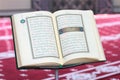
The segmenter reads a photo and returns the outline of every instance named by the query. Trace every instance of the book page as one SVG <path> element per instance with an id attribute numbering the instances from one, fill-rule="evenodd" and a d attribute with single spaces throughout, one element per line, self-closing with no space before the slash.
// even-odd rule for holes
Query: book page
<path id="1" fill-rule="evenodd" d="M 15 22 L 13 23 L 15 24 L 14 27 L 14 31 L 16 31 L 17 45 L 17 46 L 19 50 L 19 54 L 20 56 L 16 55 L 19 57 L 20 57 L 21 64 L 24 65 L 32 65 L 39 64 L 39 65 L 44 63 L 46 66 L 46 63 L 53 65 L 50 63 L 59 63 L 59 58 L 57 46 L 56 39 L 54 31 L 52 16 L 52 14 L 48 12 L 42 11 L 44 12 L 40 11 L 41 12 L 37 11 L 39 12 L 31 12 L 27 13 L 17 14 L 13 16 Z"/>
<path id="2" fill-rule="evenodd" d="M 95 60 L 100 59 L 101 54 L 103 54 L 103 49 L 101 47 L 99 38 L 98 33 L 96 30 L 96 27 L 94 21 L 96 20 L 94 20 L 92 11 L 88 10 L 89 11 L 75 10 L 60 10 L 62 11 L 58 11 L 54 13 L 56 18 L 57 25 L 59 33 L 60 40 L 62 51 L 63 57 L 65 61 L 65 62 L 73 59 L 82 58 L 86 58 L 97 59 Z M 75 62 L 79 62 L 80 61 L 79 59 Z M 104 59 L 106 58 L 101 57 Z M 74 62 L 73 60 L 72 62 Z"/>
<path id="3" fill-rule="evenodd" d="M 89 50 L 87 42 L 86 35 L 84 29 L 83 21 L 82 19 L 82 15 L 80 14 L 59 14 L 61 15 L 57 15 L 56 18 L 57 21 L 55 22 L 57 22 L 58 30 L 60 36 L 58 37 L 60 37 L 60 41 L 62 49 L 63 57 L 65 57 L 72 54 L 82 52 L 87 53 L 85 52 L 89 52 Z"/>
<path id="4" fill-rule="evenodd" d="M 28 26 L 28 30 L 30 38 L 32 51 L 33 52 L 33 56 L 34 58 L 45 57 L 52 57 L 50 56 L 54 57 L 58 57 L 57 51 L 57 47 L 55 39 L 54 31 L 53 27 L 52 18 L 48 16 L 39 16 L 35 17 L 28 17 L 27 20 Z"/>
<path id="5" fill-rule="evenodd" d="M 58 25 L 59 29 L 60 39 L 62 48 L 63 54 L 64 57 L 71 54 L 81 52 L 87 52 L 89 51 L 88 47 L 85 33 L 83 24 L 81 15 L 67 14 L 69 15 L 63 15 L 57 16 Z"/>

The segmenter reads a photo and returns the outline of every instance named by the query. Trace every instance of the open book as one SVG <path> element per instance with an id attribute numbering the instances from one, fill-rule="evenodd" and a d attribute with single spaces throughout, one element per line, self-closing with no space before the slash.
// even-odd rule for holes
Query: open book
<path id="1" fill-rule="evenodd" d="M 82 63 L 86 63 L 93 62 L 102 61 L 106 60 L 104 54 L 104 53 L 101 42 L 100 41 L 99 36 L 94 17 L 93 12 L 90 10 L 60 10 L 53 13 L 52 13 L 45 11 L 39 11 L 24 13 L 16 14 L 12 16 L 13 28 L 14 37 L 16 52 L 17 62 L 18 68 L 25 67 L 34 67 L 38 66 L 39 67 L 46 66 L 50 66 L 50 67 L 54 66 L 65 65 Z"/>

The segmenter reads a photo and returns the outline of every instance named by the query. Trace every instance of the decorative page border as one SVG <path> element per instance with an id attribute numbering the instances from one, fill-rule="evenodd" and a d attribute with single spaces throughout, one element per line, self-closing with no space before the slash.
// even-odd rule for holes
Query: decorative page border
<path id="1" fill-rule="evenodd" d="M 46 17 L 51 18 L 52 24 L 54 27 L 52 17 L 48 16 L 32 16 L 34 17 L 30 17 L 26 18 L 26 20 L 28 28 L 27 31 L 28 29 L 29 38 L 31 47 L 32 55 L 33 59 L 42 58 L 48 57 L 52 57 L 59 58 L 59 54 L 58 53 L 58 57 L 53 55 L 49 56 L 39 57 L 35 57 L 34 54 L 32 41 L 30 33 L 29 25 L 28 20 L 29 18 L 42 17 Z M 57 52 L 58 52 L 58 48 L 56 38 L 55 39 L 57 48 Z M 55 37 L 55 31 L 53 26 L 54 35 Z M 47 35 L 46 34 L 46 36 L 47 36 Z"/>
<path id="2" fill-rule="evenodd" d="M 83 21 L 83 17 L 82 14 L 62 14 L 60 15 L 59 15 L 55 17 L 57 23 L 58 21 L 57 22 L 57 17 L 67 15 L 77 15 L 81 17 L 83 28 L 84 31 L 81 32 L 84 32 L 86 42 L 87 50 L 87 51 L 74 52 L 77 53 L 83 52 L 88 53 L 89 51 L 89 49 L 87 39 L 85 30 Z M 69 53 L 69 54 L 62 56 L 65 57 L 69 55 L 73 54 L 74 53 Z M 61 44 L 61 39 L 60 41 L 60 46 Z M 58 27 L 58 23 L 57 24 L 57 29 Z M 60 36 L 59 34 L 59 38 L 60 40 Z M 62 51 L 62 47 L 61 45 L 61 49 Z M 58 29 L 58 31 L 59 31 L 59 30 Z M 63 55 L 63 54 L 62 53 L 62 55 Z"/>

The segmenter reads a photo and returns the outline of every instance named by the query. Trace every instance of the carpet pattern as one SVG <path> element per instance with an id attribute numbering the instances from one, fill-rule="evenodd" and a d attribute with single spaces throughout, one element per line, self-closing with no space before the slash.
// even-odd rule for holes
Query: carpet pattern
<path id="1" fill-rule="evenodd" d="M 65 69 L 60 69 L 59 72 L 59 80 L 120 80 L 120 14 L 96 14 L 95 17 L 97 25 L 100 35 L 100 39 L 101 39 L 104 50 L 107 60 L 108 61 L 103 62 L 87 64 L 74 67 Z M 35 69 L 25 69 L 19 70 L 16 68 L 16 64 L 15 57 L 13 41 L 11 25 L 11 21 L 9 17 L 4 17 L 0 18 L 0 80 L 55 80 L 54 70 L 46 69 L 39 69 L 41 70 Z"/>

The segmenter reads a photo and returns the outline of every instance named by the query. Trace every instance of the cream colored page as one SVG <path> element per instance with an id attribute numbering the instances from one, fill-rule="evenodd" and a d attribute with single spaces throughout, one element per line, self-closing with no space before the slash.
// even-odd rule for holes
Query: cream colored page
<path id="1" fill-rule="evenodd" d="M 93 26 L 94 32 L 93 34 L 95 35 L 96 43 L 98 48 L 99 54 L 98 58 L 99 56 L 99 60 L 102 60 L 100 61 L 105 60 L 106 60 L 105 54 L 104 51 L 102 44 L 102 40 L 101 42 L 100 37 L 97 27 L 96 29 L 96 23 L 94 19 L 95 19 L 94 16 L 90 16 L 91 18 L 91 22 Z M 92 19 L 93 19 L 93 20 L 92 21 Z"/>
<path id="2" fill-rule="evenodd" d="M 17 39 L 16 33 L 15 29 L 16 31 L 15 26 L 15 24 L 16 23 L 12 23 L 12 27 L 14 27 L 14 28 L 11 29 L 13 29 L 14 39 L 15 49 L 17 54 L 16 57 L 18 63 L 17 64 L 17 65 L 19 68 L 21 64 L 19 52 Z M 12 18 L 12 22 L 14 22 L 15 21 L 13 15 Z"/>
<path id="3" fill-rule="evenodd" d="M 62 15 L 57 17 L 58 24 L 59 28 L 60 39 L 62 48 L 63 54 L 64 57 L 71 54 L 79 52 L 88 52 L 87 42 L 86 39 L 85 34 L 83 29 L 84 29 L 81 18 L 81 15 L 74 15 L 68 14 L 70 15 Z"/>
<path id="4" fill-rule="evenodd" d="M 65 61 L 66 61 L 76 58 L 81 58 L 79 57 L 86 58 L 91 58 L 98 59 L 102 57 L 99 55 L 103 54 L 102 50 L 103 49 L 99 47 L 100 42 L 98 39 L 96 40 L 97 37 L 100 37 L 94 33 L 96 29 L 93 29 L 97 27 L 94 24 L 93 21 L 94 23 L 93 14 L 91 11 L 87 11 L 73 10 L 75 11 L 69 10 L 62 10 L 54 13 L 56 17 L 58 26 L 58 28 L 60 35 L 60 40 L 63 54 Z M 70 27 L 71 29 L 68 28 Z M 98 43 L 99 41 L 99 45 Z"/>
<path id="5" fill-rule="evenodd" d="M 54 31 L 53 29 L 52 18 L 47 16 L 42 16 L 37 17 L 31 17 L 27 19 L 28 23 L 30 39 L 31 39 L 31 45 L 33 50 L 33 54 L 34 58 L 45 57 L 52 57 L 50 56 L 54 57 L 58 57 L 57 51 L 57 47 L 55 39 Z"/>
<path id="6" fill-rule="evenodd" d="M 59 33 L 57 25 L 56 19 L 53 13 L 53 17 L 54 27 L 55 33 L 57 44 L 59 57 L 60 59 L 60 64 L 63 64 L 63 56 L 60 43 Z"/>
<path id="7" fill-rule="evenodd" d="M 54 32 L 52 19 L 51 16 L 52 14 L 48 12 L 31 12 L 33 13 L 28 13 L 18 14 L 14 15 L 15 23 L 16 32 L 18 43 L 18 45 L 20 53 L 22 65 L 37 64 L 47 62 L 55 62 L 55 63 L 59 62 L 59 61 L 57 46 Z"/>

